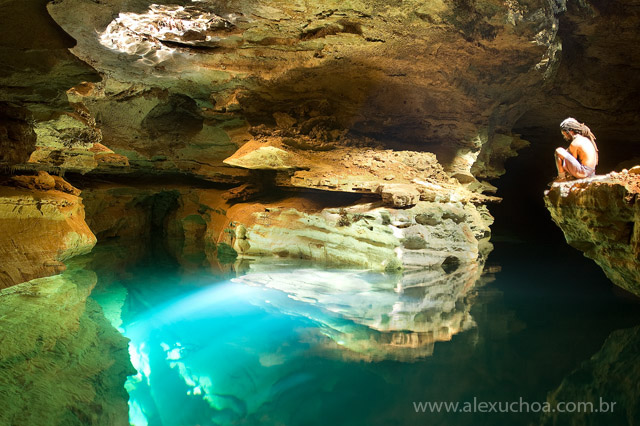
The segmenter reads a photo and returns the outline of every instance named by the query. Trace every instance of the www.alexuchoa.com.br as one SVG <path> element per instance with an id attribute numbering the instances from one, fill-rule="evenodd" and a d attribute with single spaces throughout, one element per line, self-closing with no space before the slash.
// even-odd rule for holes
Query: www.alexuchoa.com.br
<path id="1" fill-rule="evenodd" d="M 425 401 L 413 402 L 414 409 L 416 413 L 613 413 L 616 402 L 603 401 L 600 397 L 598 403 L 587 401 L 564 401 L 551 403 L 547 402 L 532 402 L 524 401 L 522 397 L 515 401 L 479 401 L 474 397 L 473 401 L 460 402 L 448 401 Z"/>

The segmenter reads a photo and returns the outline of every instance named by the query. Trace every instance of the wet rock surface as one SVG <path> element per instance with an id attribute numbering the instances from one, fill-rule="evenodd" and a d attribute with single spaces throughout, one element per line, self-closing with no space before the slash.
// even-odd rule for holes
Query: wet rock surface
<path id="1" fill-rule="evenodd" d="M 607 175 L 567 182 L 554 183 L 549 191 L 545 191 L 545 203 L 554 221 L 562 230 L 568 243 L 579 250 L 598 264 L 612 282 L 628 291 L 640 296 L 640 205 L 639 201 L 640 185 L 640 175 L 636 172 L 639 168 L 634 168 L 629 171 L 625 170 L 620 173 L 613 172 Z"/>

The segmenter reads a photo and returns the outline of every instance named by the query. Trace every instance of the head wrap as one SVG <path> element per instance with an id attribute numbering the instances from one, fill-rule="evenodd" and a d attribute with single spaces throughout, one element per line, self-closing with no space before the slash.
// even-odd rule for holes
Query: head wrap
<path id="1" fill-rule="evenodd" d="M 575 118 L 566 118 L 560 125 L 561 129 L 565 131 L 572 131 L 583 136 L 589 138 L 594 144 L 596 138 L 588 127 L 583 123 L 578 122 Z"/>

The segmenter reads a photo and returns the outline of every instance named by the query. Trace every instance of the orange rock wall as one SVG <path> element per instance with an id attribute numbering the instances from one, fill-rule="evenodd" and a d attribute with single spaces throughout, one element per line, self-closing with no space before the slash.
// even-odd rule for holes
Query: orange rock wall
<path id="1" fill-rule="evenodd" d="M 84 207 L 80 197 L 54 190 L 42 191 L 4 187 L 0 187 L 0 289 L 26 281 L 59 273 L 65 270 L 63 262 L 72 257 L 90 252 L 96 242 L 96 238 L 85 221 Z"/>

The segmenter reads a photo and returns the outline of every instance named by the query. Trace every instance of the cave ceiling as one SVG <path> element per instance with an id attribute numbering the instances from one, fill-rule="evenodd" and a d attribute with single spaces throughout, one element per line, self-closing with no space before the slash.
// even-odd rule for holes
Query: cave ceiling
<path id="1" fill-rule="evenodd" d="M 222 162 L 248 141 L 276 137 L 304 138 L 312 147 L 361 146 L 434 152 L 446 169 L 492 178 L 504 172 L 501 162 L 526 144 L 512 134 L 513 126 L 532 127 L 546 121 L 554 125 L 569 112 L 615 133 L 636 126 L 638 81 L 638 2 L 570 2 L 546 0 L 374 1 L 210 1 L 66 0 L 26 2 L 3 0 L 1 53 L 7 65 L 0 77 L 0 88 L 7 131 L 0 135 L 6 163 L 14 164 L 25 154 L 9 156 L 8 151 L 26 151 L 34 144 L 30 124 L 38 138 L 38 162 L 83 172 L 97 168 L 113 174 L 122 168 L 185 173 L 211 180 L 241 180 L 246 170 L 232 170 Z M 33 29 L 26 36 L 18 36 L 20 25 Z M 74 162 L 69 162 L 64 150 L 74 149 Z M 79 158 L 91 158 L 87 166 Z"/>

